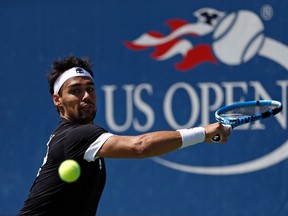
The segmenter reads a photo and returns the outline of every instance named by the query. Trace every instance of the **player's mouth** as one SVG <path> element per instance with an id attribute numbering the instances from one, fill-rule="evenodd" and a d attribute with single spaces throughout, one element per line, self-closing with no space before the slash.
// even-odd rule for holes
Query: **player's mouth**
<path id="1" fill-rule="evenodd" d="M 94 110 L 95 108 L 94 104 L 90 103 L 88 104 L 84 104 L 80 105 L 80 109 L 83 110 Z"/>

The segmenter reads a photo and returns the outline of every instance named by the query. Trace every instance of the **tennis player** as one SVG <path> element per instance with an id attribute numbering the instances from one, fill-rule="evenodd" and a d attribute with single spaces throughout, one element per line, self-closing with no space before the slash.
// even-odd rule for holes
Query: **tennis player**
<path id="1" fill-rule="evenodd" d="M 111 133 L 94 123 L 94 118 L 96 114 L 97 108 L 96 104 L 97 100 L 93 78 L 92 65 L 88 58 L 78 58 L 74 56 L 67 57 L 53 62 L 52 69 L 48 76 L 48 82 L 53 101 L 60 117 L 60 122 L 47 144 L 47 154 L 32 186 L 28 197 L 18 215 L 47 215 L 51 216 L 60 215 L 75 215 L 92 216 L 96 215 L 97 208 L 105 183 L 106 176 L 104 158 L 146 158 L 161 155 L 205 141 L 210 142 L 213 137 L 218 134 L 222 137 L 222 143 L 227 141 L 230 132 L 219 123 L 210 124 L 204 127 L 198 127 L 186 129 L 181 129 L 173 131 L 160 131 L 143 134 L 135 136 L 118 136 Z M 73 183 L 66 183 L 61 180 L 58 174 L 58 167 L 65 159 L 73 159 L 77 161 L 81 167 L 81 174 L 79 179 Z"/>

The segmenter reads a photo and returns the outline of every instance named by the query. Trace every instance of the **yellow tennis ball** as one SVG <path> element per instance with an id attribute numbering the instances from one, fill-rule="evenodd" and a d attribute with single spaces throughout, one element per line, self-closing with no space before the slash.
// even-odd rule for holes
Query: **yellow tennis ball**
<path id="1" fill-rule="evenodd" d="M 79 178 L 81 171 L 79 164 L 74 160 L 70 159 L 63 161 L 59 167 L 58 172 L 59 175 L 61 179 L 65 182 L 70 183 L 74 182 Z"/>

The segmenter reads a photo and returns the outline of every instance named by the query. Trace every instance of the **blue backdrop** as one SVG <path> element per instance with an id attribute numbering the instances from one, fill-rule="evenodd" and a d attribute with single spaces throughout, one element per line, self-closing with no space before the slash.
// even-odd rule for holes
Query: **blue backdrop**
<path id="1" fill-rule="evenodd" d="M 234 1 L 224 0 L 211 1 L 179 0 L 148 0 L 144 1 L 124 0 L 95 1 L 91 0 L 49 1 L 33 0 L 0 0 L 0 51 L 1 59 L 0 82 L 2 88 L 0 92 L 2 116 L 0 130 L 1 141 L 0 162 L 0 215 L 15 215 L 27 196 L 31 185 L 46 153 L 46 144 L 59 119 L 48 91 L 46 76 L 52 61 L 70 54 L 90 57 L 93 62 L 98 98 L 97 123 L 115 134 L 138 134 L 158 130 L 170 130 L 214 123 L 214 111 L 221 106 L 239 101 L 259 99 L 273 99 L 282 101 L 284 109 L 278 116 L 258 123 L 245 126 L 233 131 L 228 143 L 221 145 L 203 143 L 156 158 L 136 160 L 132 159 L 107 159 L 107 183 L 97 214 L 104 216 L 167 216 L 171 215 L 236 216 L 283 216 L 288 214 L 288 165 L 287 114 L 288 58 L 287 1 L 281 0 Z"/>

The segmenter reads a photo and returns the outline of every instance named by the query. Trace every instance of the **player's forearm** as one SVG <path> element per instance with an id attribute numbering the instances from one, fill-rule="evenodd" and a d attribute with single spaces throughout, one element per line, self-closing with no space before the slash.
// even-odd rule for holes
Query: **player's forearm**
<path id="1" fill-rule="evenodd" d="M 174 151 L 182 146 L 182 139 L 181 134 L 177 131 L 157 131 L 159 132 L 154 132 L 138 136 L 134 145 L 137 146 L 137 153 L 140 158 L 144 158 L 148 157 L 159 156 Z"/>

